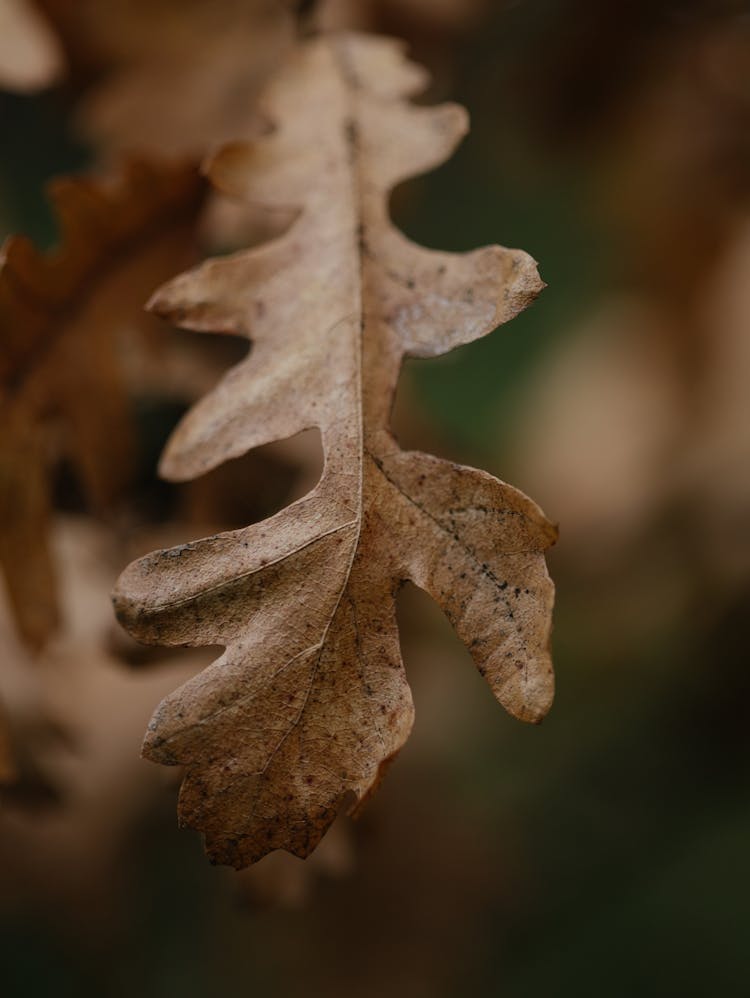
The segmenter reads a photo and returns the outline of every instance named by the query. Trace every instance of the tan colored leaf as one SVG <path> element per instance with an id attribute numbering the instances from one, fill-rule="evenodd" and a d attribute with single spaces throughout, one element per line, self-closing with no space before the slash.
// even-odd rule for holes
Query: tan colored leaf
<path id="1" fill-rule="evenodd" d="M 94 508 L 103 508 L 116 496 L 131 469 L 133 446 L 127 395 L 117 337 L 135 321 L 139 296 L 149 293 L 185 256 L 186 237 L 200 207 L 202 184 L 193 168 L 132 165 L 114 185 L 83 178 L 56 181 L 50 193 L 61 227 L 60 247 L 48 254 L 39 253 L 25 237 L 9 238 L 0 254 L 0 562 L 21 632 L 32 645 L 41 645 L 56 622 L 56 600 L 52 566 L 45 540 L 49 501 L 46 467 L 57 451 L 70 459 Z"/>
<path id="2" fill-rule="evenodd" d="M 398 42 L 346 34 L 309 42 L 287 65 L 267 96 L 276 131 L 256 146 L 228 146 L 209 166 L 215 184 L 238 197 L 301 206 L 300 216 L 285 236 L 261 248 L 212 261 L 170 282 L 153 297 L 152 309 L 189 328 L 247 336 L 253 349 L 183 420 L 166 449 L 161 468 L 168 478 L 189 479 L 260 444 L 318 426 L 326 455 L 322 478 L 312 493 L 265 522 L 149 556 L 131 565 L 119 580 L 114 602 L 120 618 L 137 637 L 166 645 L 225 645 L 224 656 L 161 703 L 149 728 L 143 753 L 154 761 L 187 767 L 179 805 L 182 823 L 203 830 L 211 858 L 240 867 L 279 847 L 307 856 L 341 808 L 362 803 L 409 735 L 414 713 L 399 651 L 394 598 L 404 580 L 411 580 L 434 597 L 454 625 L 499 701 L 518 718 L 538 722 L 550 706 L 553 690 L 549 645 L 552 588 L 542 555 L 557 533 L 530 499 L 483 472 L 399 449 L 387 426 L 402 358 L 435 356 L 484 335 L 532 302 L 542 286 L 533 261 L 525 252 L 492 247 L 461 255 L 426 250 L 408 241 L 387 219 L 388 193 L 398 182 L 443 162 L 466 130 L 466 115 L 457 105 L 423 108 L 403 102 L 425 84 L 423 72 L 403 59 Z"/>
<path id="3" fill-rule="evenodd" d="M 29 0 L 0 0 L 0 88 L 23 92 L 32 92 L 51 85 L 59 79 L 65 66 L 60 45 L 51 27 L 42 15 Z"/>

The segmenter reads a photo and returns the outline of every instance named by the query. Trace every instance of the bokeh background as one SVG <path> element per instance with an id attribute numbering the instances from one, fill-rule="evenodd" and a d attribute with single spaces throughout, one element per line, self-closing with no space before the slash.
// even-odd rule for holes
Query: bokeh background
<path id="1" fill-rule="evenodd" d="M 175 828 L 176 779 L 138 758 L 141 734 L 156 702 L 207 659 L 139 649 L 118 632 L 109 614 L 108 589 L 132 553 L 262 518 L 305 491 L 320 468 L 317 440 L 307 438 L 268 448 L 182 490 L 156 481 L 157 453 L 182 410 L 237 356 L 231 344 L 156 328 L 162 351 L 131 363 L 130 398 L 139 454 L 125 491 L 106 510 L 92 510 L 63 454 L 50 463 L 51 526 L 64 624 L 42 652 L 28 653 L 3 609 L 0 688 L 19 765 L 0 799 L 0 991 L 11 996 L 303 995 L 420 996 L 744 996 L 749 993 L 750 883 L 748 756 L 750 537 L 750 16 L 746 4 L 704 0 L 359 1 L 302 5 L 304 18 L 399 34 L 434 74 L 428 100 L 457 99 L 471 110 L 473 130 L 450 163 L 394 193 L 393 214 L 407 234 L 429 246 L 459 251 L 494 241 L 527 249 L 549 285 L 530 310 L 491 336 L 441 359 L 407 364 L 394 417 L 401 443 L 488 469 L 532 495 L 561 530 L 548 562 L 558 590 L 553 644 L 558 690 L 554 709 L 540 727 L 523 727 L 497 706 L 447 622 L 424 595 L 407 590 L 400 604 L 403 652 L 418 711 L 414 734 L 360 821 L 337 824 L 311 861 L 274 855 L 243 875 L 207 865 L 198 835 Z M 80 169 L 116 169 L 121 155 L 197 157 L 219 140 L 252 134 L 256 91 L 290 45 L 288 13 L 258 2 L 51 3 L 34 6 L 58 64 L 42 83 L 5 75 L 0 101 L 0 231 L 28 233 L 40 246 L 54 246 L 57 228 L 42 191 L 48 178 Z M 184 250 L 196 259 L 258 237 L 263 224 L 214 203 Z M 117 333 L 127 356 L 130 316 Z"/>

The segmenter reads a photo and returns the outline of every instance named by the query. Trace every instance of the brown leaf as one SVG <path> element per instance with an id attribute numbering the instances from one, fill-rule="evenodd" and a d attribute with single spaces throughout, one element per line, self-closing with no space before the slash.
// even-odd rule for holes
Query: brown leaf
<path id="1" fill-rule="evenodd" d="M 127 155 L 201 157 L 226 141 L 249 140 L 263 133 L 268 123 L 257 107 L 257 96 L 293 44 L 295 34 L 291 0 L 221 0 L 207 4 L 202 0 L 115 0 L 103 6 L 98 0 L 80 0 L 63 21 L 68 33 L 104 65 L 99 79 L 82 98 L 76 117 L 81 133 L 107 157 Z M 216 195 L 208 200 L 202 228 L 213 248 L 223 250 L 258 243 L 282 231 L 283 221 L 250 205 L 228 205 Z"/>
<path id="2" fill-rule="evenodd" d="M 169 479 L 188 479 L 263 443 L 317 426 L 322 434 L 326 465 L 312 493 L 265 522 L 148 556 L 127 568 L 114 595 L 118 616 L 138 638 L 168 645 L 225 645 L 225 655 L 162 703 L 149 727 L 143 754 L 156 761 L 188 768 L 180 799 L 181 822 L 204 831 L 210 857 L 241 868 L 277 848 L 308 855 L 343 805 L 362 803 L 409 735 L 414 711 L 399 652 L 394 596 L 408 578 L 432 595 L 449 617 L 499 701 L 521 720 L 537 721 L 548 711 L 553 690 L 549 643 L 552 588 L 542 555 L 557 533 L 530 499 L 485 473 L 400 449 L 388 429 L 389 411 L 404 356 L 436 356 L 487 333 L 531 302 L 542 287 L 533 260 L 521 251 L 491 247 L 462 255 L 430 251 L 410 243 L 387 217 L 387 195 L 398 182 L 443 162 L 466 130 L 466 114 L 455 105 L 425 109 L 402 102 L 425 84 L 423 72 L 403 59 L 398 42 L 348 34 L 313 41 L 296 53 L 267 95 L 277 131 L 255 147 L 229 146 L 209 166 L 216 186 L 239 197 L 305 206 L 287 235 L 259 249 L 211 261 L 169 283 L 152 299 L 151 308 L 186 327 L 252 337 L 253 351 L 180 423 L 163 456 L 162 471 Z"/>
<path id="3" fill-rule="evenodd" d="M 128 401 L 117 337 L 134 320 L 134 304 L 174 270 L 176 260 L 184 259 L 186 235 L 197 214 L 203 187 L 193 167 L 158 167 L 132 164 L 114 185 L 80 178 L 56 181 L 50 193 L 62 230 L 58 249 L 41 255 L 25 237 L 9 238 L 0 254 L 0 560 L 21 634 L 35 647 L 45 641 L 56 621 L 56 600 L 52 566 L 45 540 L 49 500 L 46 468 L 56 448 L 69 457 L 93 506 L 103 508 L 116 496 L 131 469 L 133 450 Z"/>
<path id="4" fill-rule="evenodd" d="M 55 83 L 62 75 L 64 62 L 60 44 L 52 28 L 30 0 L 0 0 L 0 88 L 21 92 L 34 92 Z"/>
<path id="5" fill-rule="evenodd" d="M 134 150 L 152 155 L 201 155 L 225 141 L 251 138 L 263 130 L 266 121 L 256 112 L 255 103 L 259 91 L 292 44 L 294 21 L 284 0 L 221 0 L 207 4 L 201 0 L 117 0 L 103 5 L 96 0 L 85 0 L 76 11 L 78 30 L 88 35 L 90 47 L 101 50 L 116 65 L 83 101 L 80 118 L 84 133 L 111 152 Z"/>

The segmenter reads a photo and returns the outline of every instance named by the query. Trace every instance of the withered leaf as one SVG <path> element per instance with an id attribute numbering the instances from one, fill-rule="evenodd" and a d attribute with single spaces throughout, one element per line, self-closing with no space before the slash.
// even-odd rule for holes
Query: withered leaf
<path id="1" fill-rule="evenodd" d="M 266 97 L 277 130 L 255 146 L 228 146 L 209 165 L 214 184 L 240 198 L 303 206 L 298 219 L 283 237 L 261 248 L 210 261 L 166 284 L 151 300 L 153 310 L 188 328 L 242 335 L 252 340 L 252 351 L 180 423 L 163 455 L 162 473 L 173 480 L 188 479 L 261 444 L 318 426 L 326 459 L 321 481 L 309 495 L 264 522 L 144 557 L 124 571 L 114 595 L 118 616 L 137 638 L 158 643 L 226 646 L 221 658 L 162 702 L 149 727 L 143 753 L 154 761 L 187 767 L 179 804 L 182 824 L 202 830 L 212 859 L 240 867 L 279 847 L 307 856 L 344 804 L 361 804 L 410 734 L 414 710 L 399 651 L 394 597 L 407 579 L 432 594 L 452 622 L 499 701 L 516 717 L 536 722 L 547 712 L 554 691 L 549 646 L 552 587 L 542 555 L 557 533 L 530 499 L 486 473 L 399 448 L 387 426 L 402 358 L 435 356 L 486 334 L 530 303 L 542 287 L 532 258 L 520 251 L 491 247 L 461 255 L 430 251 L 412 244 L 389 223 L 386 200 L 394 185 L 445 160 L 467 128 L 466 115 L 458 106 L 416 107 L 402 99 L 422 89 L 424 74 L 405 60 L 396 41 L 344 34 L 312 40 L 286 65 Z"/>
<path id="2" fill-rule="evenodd" d="M 43 643 L 58 617 L 52 565 L 45 539 L 50 497 L 46 469 L 52 451 L 62 452 L 73 463 L 92 506 L 104 508 L 118 492 L 130 469 L 133 445 L 122 361 L 117 338 L 138 313 L 131 303 L 157 286 L 184 257 L 185 237 L 198 212 L 203 186 L 194 167 L 131 164 L 114 183 L 69 177 L 52 184 L 51 199 L 61 227 L 60 246 L 50 253 L 39 253 L 25 237 L 11 237 L 0 251 L 0 561 L 20 632 L 33 647 Z"/>

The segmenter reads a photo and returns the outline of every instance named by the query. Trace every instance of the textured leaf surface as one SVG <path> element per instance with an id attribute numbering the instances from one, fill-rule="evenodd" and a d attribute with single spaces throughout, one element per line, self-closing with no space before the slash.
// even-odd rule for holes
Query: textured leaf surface
<path id="1" fill-rule="evenodd" d="M 394 598 L 403 581 L 411 580 L 435 597 L 461 636 L 499 701 L 519 719 L 538 722 L 550 705 L 554 685 L 548 646 L 553 592 L 542 553 L 555 540 L 555 530 L 531 500 L 485 473 L 399 448 L 387 425 L 402 358 L 439 355 L 489 332 L 530 303 L 542 287 L 533 260 L 524 252 L 492 247 L 461 255 L 430 251 L 412 244 L 388 221 L 387 200 L 394 185 L 445 160 L 467 128 L 466 115 L 458 106 L 416 107 L 403 100 L 423 87 L 424 73 L 403 59 L 398 43 L 346 34 L 309 42 L 288 65 L 268 93 L 267 108 L 277 130 L 257 145 L 226 147 L 209 166 L 214 184 L 233 196 L 302 209 L 285 236 L 259 249 L 208 262 L 164 286 L 150 303 L 156 311 L 187 328 L 237 334 L 252 340 L 252 353 L 186 416 L 166 448 L 161 469 L 168 478 L 189 479 L 258 445 L 317 426 L 326 452 L 323 478 L 309 495 L 265 522 L 146 557 L 130 566 L 119 580 L 114 602 L 121 620 L 140 639 L 169 644 L 224 645 L 223 657 L 160 704 L 150 726 L 143 752 L 153 760 L 187 767 L 180 800 L 181 821 L 204 832 L 209 853 L 215 860 L 242 867 L 277 847 L 307 856 L 344 803 L 353 808 L 369 794 L 410 733 L 414 710 L 399 651 Z"/>
<path id="2" fill-rule="evenodd" d="M 41 645 L 52 629 L 58 614 L 52 564 L 45 538 L 49 509 L 48 462 L 64 454 L 71 461 L 93 507 L 103 508 L 116 496 L 130 469 L 133 447 L 122 360 L 118 351 L 118 335 L 138 320 L 131 303 L 157 286 L 184 255 L 185 239 L 201 201 L 202 185 L 194 168 L 132 165 L 114 184 L 72 177 L 54 182 L 50 195 L 61 229 L 59 248 L 42 254 L 24 237 L 10 237 L 0 252 L 0 561 L 20 632 L 31 645 Z"/>

